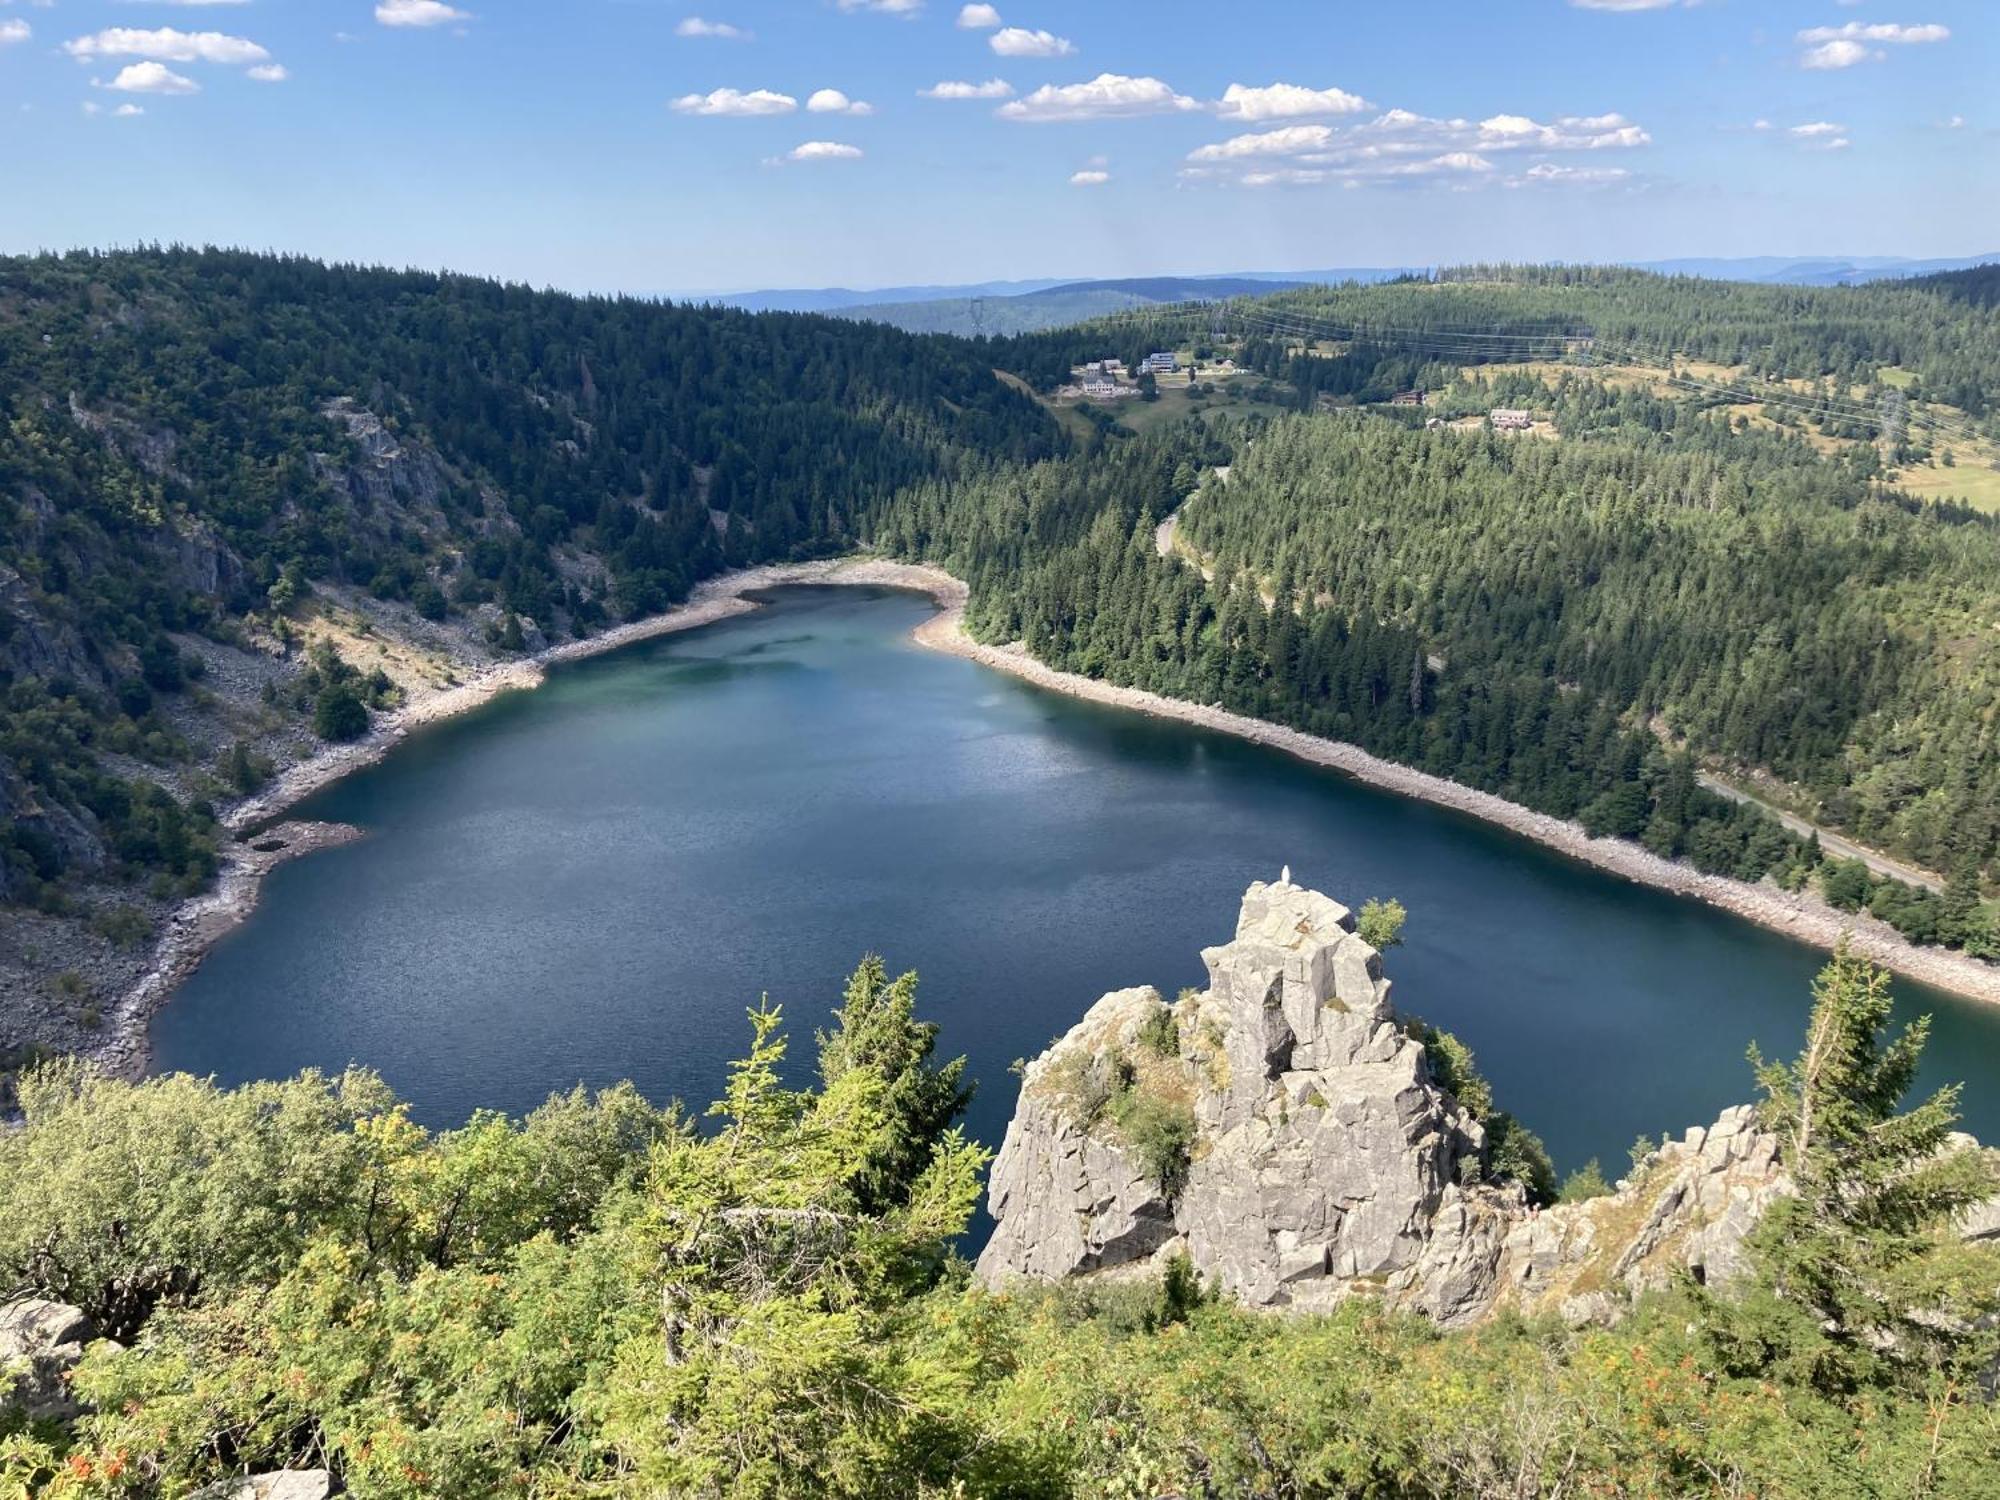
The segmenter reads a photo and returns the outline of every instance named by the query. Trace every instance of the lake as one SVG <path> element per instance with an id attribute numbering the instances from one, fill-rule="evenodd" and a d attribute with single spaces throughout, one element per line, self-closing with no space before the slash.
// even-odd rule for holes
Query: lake
<path id="1" fill-rule="evenodd" d="M 706 1106 L 749 1037 L 743 1011 L 763 993 L 784 1006 L 801 1080 L 846 976 L 867 951 L 922 974 L 920 1007 L 980 1080 L 971 1129 L 996 1146 L 1015 1102 L 1011 1060 L 1039 1052 L 1106 990 L 1151 982 L 1168 995 L 1205 980 L 1198 950 L 1228 940 L 1243 887 L 1280 870 L 1349 904 L 1394 895 L 1410 909 L 1405 944 L 1386 957 L 1399 1007 L 1461 1034 L 1507 1106 L 1543 1136 L 1563 1172 L 1596 1155 L 1615 1177 L 1635 1136 L 1702 1123 L 1753 1093 L 1745 1046 L 1793 1054 L 1823 954 L 1696 903 L 1617 880 L 1466 816 L 1380 792 L 1230 737 L 1065 698 L 907 640 L 933 606 L 911 594 L 846 587 L 783 589 L 758 613 L 558 669 L 543 686 L 418 733 L 383 762 L 315 796 L 296 815 L 359 824 L 369 836 L 277 869 L 254 916 L 220 945 L 153 1023 L 154 1065 L 241 1081 L 357 1062 L 378 1069 L 429 1125 L 457 1124 L 478 1106 L 524 1112 L 554 1089 L 632 1078 L 650 1097 Z M 1902 1009 L 1935 1015 L 1925 1083 L 1965 1080 L 1967 1129 L 2000 1141 L 2000 1011 L 1899 980 Z"/>

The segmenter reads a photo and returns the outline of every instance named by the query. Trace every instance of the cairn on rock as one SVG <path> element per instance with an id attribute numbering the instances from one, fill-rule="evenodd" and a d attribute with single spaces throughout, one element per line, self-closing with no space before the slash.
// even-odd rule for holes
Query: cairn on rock
<path id="1" fill-rule="evenodd" d="M 1183 1252 L 1208 1282 L 1249 1305 L 1318 1311 L 1359 1293 L 1425 1312 L 1446 1327 L 1478 1322 L 1504 1305 L 1557 1309 L 1575 1321 L 1611 1319 L 1631 1293 L 1663 1282 L 1677 1265 L 1715 1282 L 1740 1270 L 1743 1239 L 1773 1195 L 1787 1190 L 1774 1141 L 1742 1107 L 1654 1153 L 1612 1197 L 1536 1213 L 1519 1183 L 1492 1181 L 1484 1127 L 1441 1083 L 1423 1041 L 1396 1016 L 1377 951 L 1359 937 L 1347 907 L 1284 879 L 1248 888 L 1232 941 L 1204 952 L 1210 987 L 1171 1006 L 1150 987 L 1109 993 L 1025 1072 L 1019 1104 L 992 1172 L 988 1204 L 997 1226 L 977 1265 L 987 1284 L 1147 1269 Z"/>

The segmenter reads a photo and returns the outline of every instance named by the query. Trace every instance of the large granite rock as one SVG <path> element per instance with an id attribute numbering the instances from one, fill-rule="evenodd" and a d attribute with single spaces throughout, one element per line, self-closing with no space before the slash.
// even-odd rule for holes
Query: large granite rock
<path id="1" fill-rule="evenodd" d="M 1210 987 L 1170 1006 L 1150 988 L 1111 993 L 1026 1070 L 1020 1103 L 992 1172 L 989 1207 L 998 1225 L 977 1266 L 987 1284 L 1142 1270 L 1183 1252 L 1210 1283 L 1252 1306 L 1319 1310 L 1356 1294 L 1424 1312 L 1444 1326 L 1465 1326 L 1506 1307 L 1557 1312 L 1574 1322 L 1613 1320 L 1636 1292 L 1664 1284 L 1678 1267 L 1714 1284 L 1741 1274 L 1745 1238 L 1774 1197 L 1790 1191 L 1775 1141 L 1742 1106 L 1654 1151 L 1611 1196 L 1538 1211 L 1517 1183 L 1492 1181 L 1482 1125 L 1438 1082 L 1422 1041 L 1395 1016 L 1377 952 L 1356 935 L 1349 911 L 1327 897 L 1284 880 L 1249 887 L 1232 941 L 1204 952 Z M 1189 1135 L 1184 1172 L 1161 1174 L 1134 1116 L 1180 1116 Z M 1967 1234 L 2000 1234 L 2000 1205 L 1968 1220 Z"/>
<path id="2" fill-rule="evenodd" d="M 0 1410 L 21 1409 L 30 1420 L 68 1421 L 78 1415 L 81 1409 L 70 1391 L 67 1372 L 78 1363 L 95 1332 L 89 1320 L 77 1307 L 32 1297 L 0 1305 Z"/>

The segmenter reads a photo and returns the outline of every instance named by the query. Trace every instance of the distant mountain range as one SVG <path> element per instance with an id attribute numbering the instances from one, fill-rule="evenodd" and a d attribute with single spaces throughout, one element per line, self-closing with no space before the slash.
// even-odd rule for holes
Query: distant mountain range
<path id="1" fill-rule="evenodd" d="M 775 289 L 697 296 L 690 300 L 754 311 L 812 312 L 890 324 L 914 333 L 1017 334 L 1059 327 L 1135 307 L 1199 299 L 1267 295 L 1306 284 L 1377 283 L 1410 274 L 1427 274 L 1431 267 L 1350 267 L 1282 272 L 1250 271 L 1224 274 L 1111 279 L 1032 279 L 952 285 L 917 285 L 858 290 L 845 288 Z M 1631 268 L 1659 273 L 1758 283 L 1833 286 L 1964 269 L 2000 259 L 2000 252 L 1980 256 L 1932 259 L 1889 257 L 1805 257 L 1689 258 L 1627 263 Z"/>

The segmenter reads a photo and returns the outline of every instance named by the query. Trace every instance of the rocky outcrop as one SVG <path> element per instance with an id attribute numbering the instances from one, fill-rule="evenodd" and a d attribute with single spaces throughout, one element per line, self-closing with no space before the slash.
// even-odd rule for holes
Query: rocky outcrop
<path id="1" fill-rule="evenodd" d="M 1774 1141 L 1742 1107 L 1654 1152 L 1614 1194 L 1576 1205 L 1538 1211 L 1517 1183 L 1493 1181 L 1483 1124 L 1447 1090 L 1419 1035 L 1396 1016 L 1378 956 L 1340 903 L 1284 880 L 1249 887 L 1232 941 L 1204 952 L 1210 987 L 1170 1005 L 1150 988 L 1108 994 L 1025 1072 L 1019 1107 L 992 1171 L 989 1205 L 997 1226 L 977 1269 L 988 1284 L 1114 1272 L 1185 1252 L 1208 1281 L 1251 1306 L 1320 1310 L 1356 1294 L 1423 1311 L 1447 1327 L 1477 1322 L 1505 1306 L 1560 1311 L 1575 1322 L 1610 1318 L 1632 1293 L 1664 1282 L 1676 1266 L 1717 1282 L 1740 1271 L 1744 1238 L 1772 1197 L 1788 1190 Z"/>
<path id="2" fill-rule="evenodd" d="M 77 1307 L 41 1299 L 26 1299 L 0 1305 L 0 1411 L 19 1409 L 31 1420 L 68 1421 L 82 1410 L 69 1389 L 68 1372 L 81 1360 L 85 1346 L 96 1332 L 88 1319 Z"/>

